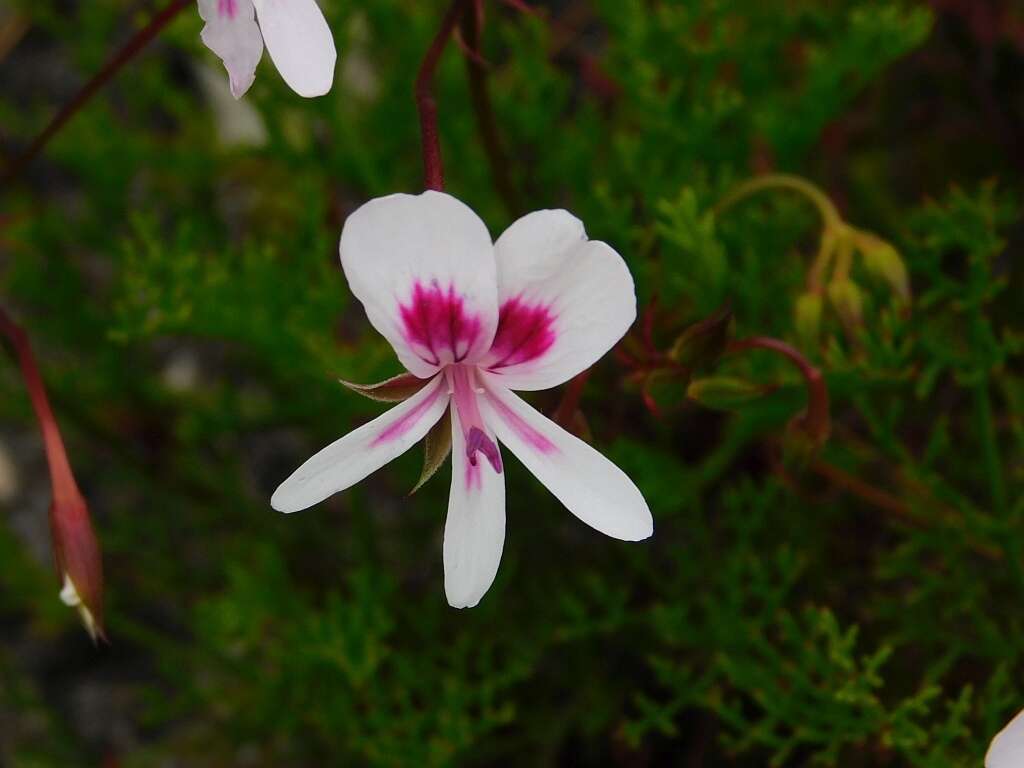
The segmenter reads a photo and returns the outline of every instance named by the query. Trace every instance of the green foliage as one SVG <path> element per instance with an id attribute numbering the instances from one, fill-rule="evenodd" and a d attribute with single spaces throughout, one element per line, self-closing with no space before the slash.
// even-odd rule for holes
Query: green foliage
<path id="1" fill-rule="evenodd" d="M 781 462 L 783 437 L 805 404 L 805 386 L 790 362 L 762 350 L 726 355 L 699 378 L 719 412 L 685 400 L 685 382 L 658 380 L 658 418 L 645 411 L 636 378 L 611 358 L 595 366 L 580 403 L 597 445 L 636 480 L 655 514 L 655 537 L 638 545 L 604 539 L 572 517 L 518 465 L 508 461 L 508 535 L 498 580 L 479 607 L 457 613 L 444 603 L 440 545 L 448 489 L 446 468 L 410 497 L 422 461 L 418 450 L 317 508 L 285 518 L 268 507 L 271 490 L 311 452 L 383 410 L 337 383 L 380 381 L 400 372 L 388 345 L 371 330 L 338 269 L 337 241 L 344 216 L 369 197 L 420 188 L 422 171 L 411 86 L 444 4 L 391 0 L 323 2 L 340 50 L 339 78 L 328 98 L 299 100 L 265 60 L 245 101 L 265 124 L 265 144 L 228 144 L 198 66 L 219 66 L 199 42 L 199 16 L 189 9 L 66 127 L 20 182 L 1 190 L 2 294 L 29 329 L 104 547 L 112 649 L 94 654 L 15 527 L 0 529 L 0 762 L 17 766 L 90 765 L 109 758 L 123 765 L 497 765 L 978 766 L 990 737 L 1024 704 L 1024 548 L 1024 347 L 1019 260 L 1021 179 L 1008 150 L 951 151 L 947 133 L 987 119 L 972 96 L 981 76 L 946 42 L 925 2 L 841 0 L 577 3 L 554 25 L 489 2 L 483 38 L 488 83 L 511 182 L 524 208 L 568 207 L 628 260 L 661 349 L 728 300 L 737 336 L 772 336 L 792 344 L 825 373 L 832 405 L 832 439 L 798 471 Z M 3 65 L 39 78 L 52 62 L 67 81 L 12 82 L 0 97 L 4 141 L 24 143 L 152 9 L 135 3 L 53 3 L 15 2 L 30 32 Z M 454 44 L 441 61 L 436 87 L 447 188 L 477 210 L 496 234 L 523 210 L 499 196 L 466 88 L 465 68 Z M 844 218 L 875 250 L 832 289 L 859 318 L 840 317 L 831 294 L 807 288 L 823 223 L 806 200 L 780 189 L 723 209 L 719 204 L 737 183 L 769 168 L 807 176 L 837 197 Z M 10 507 L 36 506 L 46 482 L 30 469 L 32 416 L 14 367 L 0 366 L 1 443 L 16 446 L 24 486 Z M 68 668 L 95 673 L 129 738 L 84 727 L 70 714 L 80 680 Z M 937 126 L 908 122 L 904 104 L 932 89 L 927 61 L 952 58 Z M 37 658 L 67 656 L 56 673 Z M 534 399 L 550 414 L 558 393 Z M 908 274 L 912 301 L 896 296 Z"/>

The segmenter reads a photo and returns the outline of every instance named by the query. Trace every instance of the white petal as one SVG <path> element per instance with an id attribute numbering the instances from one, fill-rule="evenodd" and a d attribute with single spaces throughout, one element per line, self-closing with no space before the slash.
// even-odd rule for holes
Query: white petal
<path id="1" fill-rule="evenodd" d="M 500 318 L 493 346 L 482 364 L 501 376 L 505 385 L 511 389 L 536 390 L 554 387 L 591 366 L 621 338 L 636 318 L 636 300 L 633 280 L 621 256 L 604 242 L 587 240 L 582 222 L 564 210 L 542 210 L 527 215 L 512 224 L 496 241 Z"/>
<path id="2" fill-rule="evenodd" d="M 263 38 L 254 19 L 254 8 L 252 0 L 199 0 L 199 14 L 206 22 L 201 34 L 202 42 L 221 58 L 229 75 L 231 93 L 236 99 L 241 97 L 251 85 L 255 76 L 255 70 L 263 51 Z"/>
<path id="3" fill-rule="evenodd" d="M 485 225 L 473 211 L 455 198 L 440 192 L 428 191 L 418 195 L 397 194 L 371 200 L 352 213 L 345 222 L 340 243 L 341 262 L 351 290 L 362 303 L 371 323 L 392 345 L 402 363 L 412 373 L 422 378 L 432 375 L 445 363 L 474 361 L 489 348 L 497 322 L 497 295 L 494 250 Z"/>
<path id="4" fill-rule="evenodd" d="M 623 471 L 593 448 L 555 424 L 501 385 L 502 378 L 492 374 L 482 374 L 487 394 L 479 401 L 485 422 L 493 428 L 499 440 L 577 517 L 600 532 L 617 539 L 635 541 L 647 538 L 653 533 L 653 520 L 648 506 L 639 490 Z"/>
<path id="5" fill-rule="evenodd" d="M 443 377 L 438 377 L 412 397 L 370 422 L 339 439 L 310 458 L 279 486 L 270 501 L 273 508 L 282 512 L 294 512 L 316 504 L 331 495 L 353 485 L 403 453 L 422 438 L 444 413 L 449 399 Z"/>
<path id="6" fill-rule="evenodd" d="M 1001 731 L 994 737 L 985 758 L 985 768 L 1021 768 L 1024 764 L 1024 711 L 1022 711 Z"/>
<path id="7" fill-rule="evenodd" d="M 284 80 L 299 96 L 310 97 L 325 95 L 333 84 L 337 54 L 331 30 L 315 0 L 254 0 L 260 27 L 270 56 Z"/>
<path id="8" fill-rule="evenodd" d="M 470 464 L 466 456 L 466 444 L 457 411 L 452 408 L 453 443 L 452 448 L 452 478 L 448 512 L 444 534 L 443 553 L 446 597 L 453 608 L 474 607 L 490 587 L 496 575 L 502 552 L 505 532 L 505 495 L 504 474 L 495 471 L 491 465 L 480 456 L 475 466 Z"/>

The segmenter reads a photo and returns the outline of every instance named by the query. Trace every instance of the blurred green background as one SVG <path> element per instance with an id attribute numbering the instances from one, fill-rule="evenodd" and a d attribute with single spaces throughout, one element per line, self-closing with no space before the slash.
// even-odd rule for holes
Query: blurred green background
<path id="1" fill-rule="evenodd" d="M 637 480 L 655 515 L 655 537 L 637 545 L 608 540 L 573 518 L 514 460 L 508 466 L 508 535 L 498 580 L 477 609 L 454 611 L 444 601 L 440 544 L 448 493 L 447 468 L 413 497 L 419 450 L 316 508 L 286 518 L 269 509 L 271 490 L 313 451 L 381 411 L 336 382 L 378 380 L 399 371 L 391 349 L 370 328 L 338 268 L 337 241 L 345 215 L 370 197 L 422 187 L 412 80 L 446 4 L 408 0 L 323 0 L 339 51 L 338 77 L 328 97 L 303 101 L 285 86 L 266 56 L 244 101 L 231 101 L 221 65 L 199 42 L 199 14 L 190 7 L 69 124 L 25 172 L 0 190 L 0 295 L 31 336 L 104 550 L 110 647 L 93 648 L 73 613 L 59 603 L 48 548 L 49 482 L 33 416 L 14 362 L 0 361 L 0 765 L 20 766 L 665 766 L 979 766 L 990 738 L 1024 703 L 1024 567 L 1021 560 L 1024 470 L 1021 184 L 1024 167 L 1024 8 L 1002 0 L 845 0 L 555 1 L 535 19 L 488 1 L 481 45 L 504 163 L 485 154 L 459 46 L 448 47 L 436 83 L 448 190 L 479 212 L 495 235 L 526 210 L 566 206 L 628 260 L 659 345 L 730 300 L 738 336 L 769 335 L 791 342 L 826 373 L 833 406 L 832 437 L 816 456 L 797 455 L 790 420 L 805 404 L 801 380 L 784 360 L 760 351 L 726 358 L 710 373 L 772 388 L 767 394 L 724 409 L 686 399 L 686 381 L 656 381 L 660 415 L 649 413 L 636 377 L 611 354 L 596 366 L 581 399 L 594 444 Z M 0 9 L 0 147 L 11 160 L 160 4 L 151 1 L 8 0 Z M 914 298 L 907 304 L 858 257 L 849 273 L 861 310 L 852 323 L 826 297 L 817 328 L 794 316 L 822 230 L 814 208 L 792 192 L 770 190 L 723 210 L 715 206 L 737 183 L 766 170 L 800 174 L 824 189 L 847 222 L 893 244 L 909 273 Z M 560 401 L 557 390 L 530 399 L 549 414 Z"/>

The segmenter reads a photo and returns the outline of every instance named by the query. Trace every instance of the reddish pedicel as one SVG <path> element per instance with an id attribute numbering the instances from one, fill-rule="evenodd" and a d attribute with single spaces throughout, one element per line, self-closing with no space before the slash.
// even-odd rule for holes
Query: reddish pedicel
<path id="1" fill-rule="evenodd" d="M 399 309 L 405 332 L 405 337 L 419 357 L 429 364 L 436 365 L 461 362 L 475 343 L 481 332 L 481 319 L 477 316 L 468 314 L 464 308 L 464 299 L 451 284 L 445 291 L 436 280 L 426 287 L 417 281 L 414 285 L 409 304 L 400 304 Z"/>
<path id="2" fill-rule="evenodd" d="M 548 306 L 540 305 L 529 305 L 523 302 L 519 296 L 506 301 L 500 308 L 498 327 L 487 359 L 494 361 L 487 367 L 493 370 L 534 360 L 542 356 L 554 344 L 556 337 L 553 327 L 555 317 Z"/>

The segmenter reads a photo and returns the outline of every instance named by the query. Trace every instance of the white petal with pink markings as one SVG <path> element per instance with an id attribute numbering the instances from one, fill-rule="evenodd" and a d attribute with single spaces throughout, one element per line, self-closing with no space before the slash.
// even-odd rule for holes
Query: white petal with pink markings
<path id="1" fill-rule="evenodd" d="M 237 100 L 250 88 L 255 76 L 255 70 L 263 52 L 263 38 L 255 19 L 253 0 L 199 0 L 199 14 L 206 23 L 201 33 L 201 41 L 221 59 L 228 73 L 231 93 Z"/>
<path id="2" fill-rule="evenodd" d="M 483 222 L 463 203 L 444 193 L 429 191 L 419 195 L 396 194 L 368 202 L 347 217 L 339 247 L 343 270 L 353 294 L 363 305 L 371 324 L 390 342 L 407 371 L 421 379 L 434 377 L 422 390 L 385 415 L 332 444 L 301 466 L 274 494 L 272 506 L 283 511 L 299 510 L 355 483 L 424 436 L 447 408 L 451 407 L 452 477 L 443 548 L 445 592 L 451 606 L 475 606 L 493 583 L 502 554 L 505 529 L 505 482 L 499 440 L 576 516 L 600 532 L 622 540 L 642 540 L 653 533 L 652 516 L 639 490 L 616 465 L 521 401 L 508 388 L 538 389 L 556 385 L 583 371 L 616 343 L 636 317 L 633 281 L 621 257 L 605 243 L 588 241 L 581 223 L 565 211 L 541 211 L 516 221 L 494 245 Z"/>
<path id="3" fill-rule="evenodd" d="M 475 606 L 493 583 L 500 562 L 505 534 L 505 493 L 504 474 L 485 462 L 467 456 L 467 445 L 457 408 L 452 411 L 452 475 L 448 511 L 445 526 L 443 546 L 444 582 L 446 597 L 451 606 L 458 608 Z M 492 442 L 494 435 L 487 435 Z M 499 454 L 497 466 L 501 466 Z"/>
<path id="4" fill-rule="evenodd" d="M 561 384 L 595 363 L 624 335 L 637 316 L 634 282 L 621 256 L 604 242 L 588 240 L 582 222 L 564 210 L 542 210 L 527 215 L 514 222 L 499 238 L 495 245 L 498 274 L 499 322 L 494 343 L 481 365 L 500 375 L 505 386 L 514 390 L 541 390 Z"/>
<path id="5" fill-rule="evenodd" d="M 473 211 L 452 196 L 430 190 L 419 195 L 396 194 L 368 202 L 347 217 L 341 237 L 340 252 L 342 266 L 352 292 L 361 301 L 372 325 L 391 343 L 404 366 L 415 375 L 426 378 L 450 363 L 474 363 L 490 346 L 497 323 L 497 295 L 494 250 L 487 228 Z"/>
<path id="6" fill-rule="evenodd" d="M 645 539 L 653 534 L 653 520 L 649 509 L 640 491 L 624 472 L 592 447 L 555 424 L 501 385 L 501 378 L 493 374 L 483 374 L 486 392 L 480 403 L 485 422 L 493 429 L 500 443 L 505 445 L 522 463 L 572 513 L 595 530 L 617 539 L 633 541 Z"/>
<path id="7" fill-rule="evenodd" d="M 385 413 L 326 447 L 309 459 L 278 487 L 270 501 L 273 508 L 282 512 L 294 512 L 311 506 L 353 485 L 406 451 L 425 436 L 429 430 L 441 417 L 448 406 L 449 399 L 443 376 L 439 376 L 413 396 Z"/>

